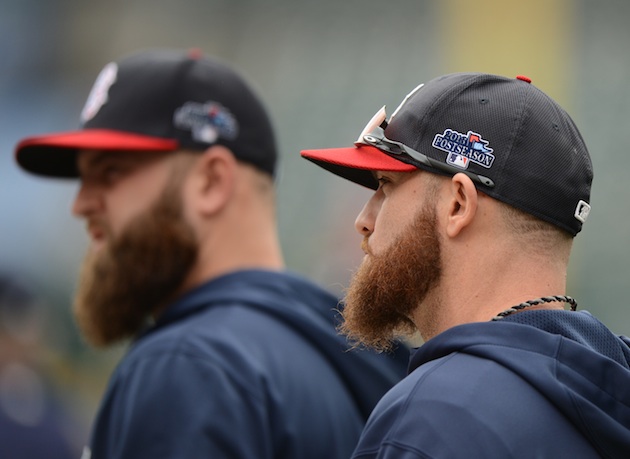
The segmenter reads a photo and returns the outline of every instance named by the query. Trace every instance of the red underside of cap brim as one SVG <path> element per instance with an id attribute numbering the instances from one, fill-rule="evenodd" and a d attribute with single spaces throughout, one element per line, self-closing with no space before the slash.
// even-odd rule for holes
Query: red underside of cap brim
<path id="1" fill-rule="evenodd" d="M 377 148 L 370 146 L 361 146 L 359 147 L 352 147 L 301 151 L 301 156 L 317 164 L 330 172 L 364 186 L 375 189 L 378 185 L 371 171 L 385 171 L 408 172 L 416 170 L 415 166 L 400 161 L 387 155 Z"/>
<path id="2" fill-rule="evenodd" d="M 76 169 L 76 153 L 81 150 L 139 151 L 169 151 L 176 150 L 180 144 L 174 139 L 168 139 L 118 131 L 100 130 L 86 130 L 53 134 L 44 136 L 32 137 L 22 140 L 16 148 L 16 158 L 19 165 L 28 171 L 36 174 L 59 177 L 75 177 L 79 174 Z"/>

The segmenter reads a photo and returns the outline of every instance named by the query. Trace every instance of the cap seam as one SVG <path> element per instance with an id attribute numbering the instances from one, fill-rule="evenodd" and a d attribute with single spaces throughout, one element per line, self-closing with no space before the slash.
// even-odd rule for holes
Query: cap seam
<path id="1" fill-rule="evenodd" d="M 434 108 L 438 105 L 438 103 L 448 96 L 457 96 L 466 90 L 480 79 L 484 75 L 480 74 L 472 74 L 469 79 L 464 80 L 454 87 L 458 90 L 444 91 L 437 97 L 426 111 L 423 117 L 419 120 L 421 129 L 422 130 L 419 139 L 424 137 L 425 132 L 428 125 L 425 120 L 430 114 L 434 112 Z M 448 108 L 452 103 L 445 108 L 449 109 Z"/>

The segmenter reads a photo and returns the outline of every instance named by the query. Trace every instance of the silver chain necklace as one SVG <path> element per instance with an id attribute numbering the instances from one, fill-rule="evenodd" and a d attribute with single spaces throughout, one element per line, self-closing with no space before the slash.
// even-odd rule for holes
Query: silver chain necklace
<path id="1" fill-rule="evenodd" d="M 577 304 L 576 300 L 571 297 L 567 296 L 549 296 L 527 301 L 514 306 L 508 309 L 497 314 L 491 321 L 497 321 L 503 319 L 503 318 L 526 308 L 532 307 L 540 304 L 554 302 L 561 302 L 570 304 L 570 310 L 575 312 L 577 308 Z"/>

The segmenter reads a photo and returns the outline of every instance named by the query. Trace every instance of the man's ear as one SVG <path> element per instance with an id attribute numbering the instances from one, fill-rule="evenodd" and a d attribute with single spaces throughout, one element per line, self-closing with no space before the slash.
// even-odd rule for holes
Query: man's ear
<path id="1" fill-rule="evenodd" d="M 449 198 L 446 230 L 448 237 L 456 237 L 467 227 L 472 223 L 477 212 L 478 206 L 478 194 L 474 184 L 468 176 L 462 173 L 457 173 L 451 180 L 449 184 L 450 193 Z"/>
<path id="2" fill-rule="evenodd" d="M 211 215 L 215 214 L 224 208 L 229 201 L 234 192 L 235 188 L 237 169 L 237 162 L 232 152 L 228 149 L 222 146 L 212 146 L 202 153 L 196 165 L 194 173 L 194 189 L 196 204 L 196 208 L 204 215 Z"/>

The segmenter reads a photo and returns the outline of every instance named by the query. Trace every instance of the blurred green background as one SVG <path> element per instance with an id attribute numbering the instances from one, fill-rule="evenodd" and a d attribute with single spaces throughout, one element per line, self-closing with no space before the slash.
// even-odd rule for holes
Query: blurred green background
<path id="1" fill-rule="evenodd" d="M 627 47 L 630 43 L 630 3 L 625 0 L 532 0 L 525 2 L 502 0 L 320 0 L 311 2 L 291 0 L 111 0 L 107 2 L 68 0 L 0 0 L 0 197 L 0 270 L 15 273 L 29 284 L 46 304 L 40 363 L 87 430 L 108 377 L 124 348 L 99 353 L 84 346 L 68 313 L 78 265 L 87 242 L 82 224 L 69 215 L 76 183 L 35 178 L 20 171 L 13 162 L 13 147 L 22 137 L 48 132 L 75 129 L 86 96 L 102 65 L 125 54 L 149 47 L 197 48 L 228 61 L 252 82 L 270 110 L 277 130 L 282 159 L 278 183 L 280 233 L 288 265 L 341 295 L 362 255 L 353 223 L 369 192 L 321 170 L 299 157 L 300 149 L 350 145 L 375 111 L 385 104 L 392 110 L 413 87 L 438 75 L 456 71 L 482 71 L 511 76 L 523 74 L 563 105 L 576 121 L 590 149 L 595 170 L 591 216 L 576 241 L 570 267 L 568 293 L 619 334 L 630 334 L 630 317 L 624 291 L 630 280 L 630 248 L 624 243 L 630 208 L 625 169 L 630 163 L 623 136 L 630 131 L 630 60 Z M 493 282 L 480 272 L 472 274 L 482 282 Z M 75 436 L 84 441 L 82 429 Z"/>

